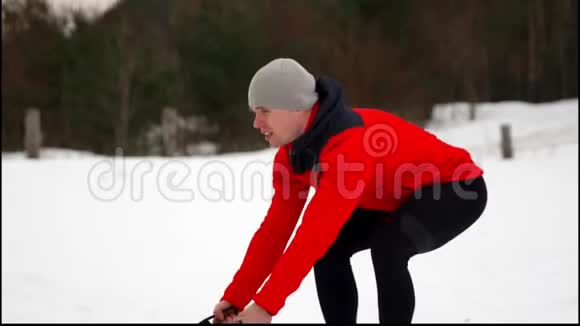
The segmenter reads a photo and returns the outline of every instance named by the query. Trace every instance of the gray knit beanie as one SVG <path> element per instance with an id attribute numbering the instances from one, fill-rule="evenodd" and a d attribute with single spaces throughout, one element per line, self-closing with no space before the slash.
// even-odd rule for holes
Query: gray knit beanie
<path id="1" fill-rule="evenodd" d="M 318 95 L 315 90 L 316 84 L 315 77 L 311 74 L 295 60 L 287 58 L 279 58 L 270 62 L 255 73 L 250 83 L 248 93 L 249 108 L 262 107 L 291 110 L 296 111 L 311 109 L 318 99 Z"/>

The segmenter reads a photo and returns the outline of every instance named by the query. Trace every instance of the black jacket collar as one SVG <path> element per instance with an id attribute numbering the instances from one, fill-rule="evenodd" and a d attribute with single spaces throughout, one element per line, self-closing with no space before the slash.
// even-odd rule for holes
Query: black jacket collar
<path id="1" fill-rule="evenodd" d="M 297 175 L 312 169 L 318 162 L 321 151 L 331 137 L 349 128 L 363 125 L 362 120 L 358 114 L 351 110 L 347 105 L 341 86 L 337 81 L 327 77 L 320 77 L 316 83 L 316 91 L 319 96 L 319 108 L 309 128 L 298 138 L 292 144 L 292 149 L 290 152 L 290 160 L 293 170 Z"/>

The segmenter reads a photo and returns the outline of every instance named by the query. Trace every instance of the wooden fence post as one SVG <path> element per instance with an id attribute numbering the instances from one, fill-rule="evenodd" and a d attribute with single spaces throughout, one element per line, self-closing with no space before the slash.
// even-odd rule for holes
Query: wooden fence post
<path id="1" fill-rule="evenodd" d="M 40 111 L 35 108 L 30 108 L 26 111 L 25 120 L 25 129 L 24 142 L 26 154 L 27 158 L 39 158 L 39 154 L 42 142 L 42 135 L 41 126 Z"/>
<path id="2" fill-rule="evenodd" d="M 180 118 L 178 114 L 176 109 L 169 107 L 165 107 L 162 112 L 161 122 L 163 143 L 163 151 L 166 156 L 174 156 L 180 154 L 179 152 L 180 148 L 179 143 L 179 135 L 180 131 L 179 120 Z"/>
<path id="3" fill-rule="evenodd" d="M 501 130 L 501 142 L 502 158 L 506 159 L 510 159 L 513 158 L 513 150 L 511 132 L 511 126 L 508 124 L 504 124 L 500 126 Z"/>

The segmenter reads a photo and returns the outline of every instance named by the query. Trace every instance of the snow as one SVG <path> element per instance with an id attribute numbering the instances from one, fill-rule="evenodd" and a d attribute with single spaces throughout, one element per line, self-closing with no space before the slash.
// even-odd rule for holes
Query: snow
<path id="1" fill-rule="evenodd" d="M 2 153 L 2 322 L 168 322 L 195 323 L 208 316 L 242 260 L 249 240 L 260 223 L 269 205 L 273 150 L 203 157 L 162 158 L 158 157 L 113 158 L 59 149 L 44 149 L 39 160 L 27 160 L 22 153 Z M 533 105 L 513 102 L 478 104 L 476 121 L 466 120 L 467 105 L 459 103 L 438 105 L 428 129 L 447 142 L 469 149 L 484 170 L 489 192 L 488 206 L 480 220 L 463 234 L 438 250 L 412 258 L 409 265 L 415 286 L 416 302 L 414 322 L 487 323 L 578 322 L 578 101 L 572 100 Z M 313 276 L 311 271 L 296 292 L 289 297 L 283 310 L 274 318 L 273 322 L 323 322 L 317 299 Z M 353 255 L 352 262 L 359 291 L 359 322 L 378 323 L 374 276 L 369 251 Z M 499 154 L 499 125 L 511 122 L 516 158 L 502 161 Z"/>
<path id="2" fill-rule="evenodd" d="M 61 13 L 72 9 L 77 10 L 81 10 L 85 12 L 93 15 L 97 15 L 102 13 L 110 8 L 120 0 L 84 0 L 80 1 L 76 0 L 48 0 L 47 2 L 52 8 L 56 13 Z"/>

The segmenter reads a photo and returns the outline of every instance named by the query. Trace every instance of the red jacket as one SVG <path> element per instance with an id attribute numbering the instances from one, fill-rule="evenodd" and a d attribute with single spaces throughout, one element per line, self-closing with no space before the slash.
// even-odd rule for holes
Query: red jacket
<path id="1" fill-rule="evenodd" d="M 283 306 L 287 297 L 294 292 L 317 261 L 322 258 L 356 208 L 395 211 L 421 185 L 471 179 L 481 176 L 484 172 L 472 161 L 469 152 L 445 143 L 429 132 L 394 115 L 380 110 L 355 108 L 354 112 L 362 119 L 362 125 L 347 128 L 329 137 L 319 154 L 318 160 L 321 173 L 307 171 L 297 174 L 290 161 L 290 154 L 294 143 L 280 147 L 275 156 L 273 178 L 274 196 L 265 218 L 251 240 L 242 264 L 222 297 L 241 311 L 252 300 L 275 316 Z M 305 211 L 302 222 L 288 248 L 284 250 L 302 212 L 311 186 L 317 190 Z M 319 109 L 318 103 L 311 114 L 307 129 L 312 127 L 313 120 Z M 269 280 L 258 290 L 269 274 Z"/>

